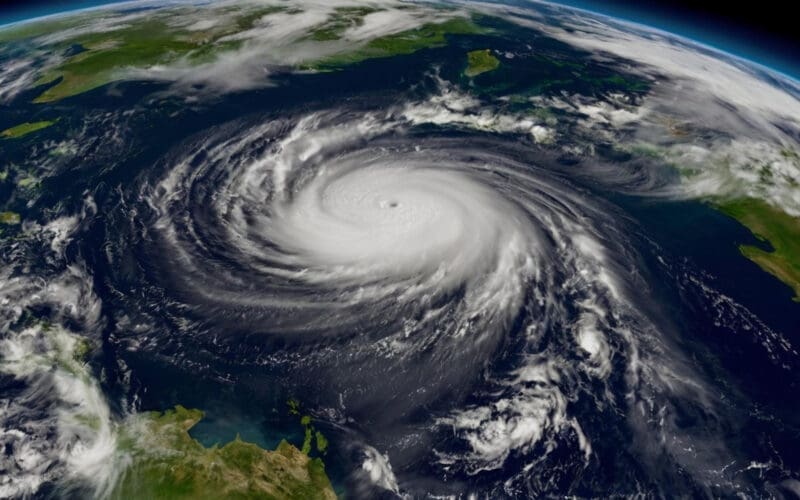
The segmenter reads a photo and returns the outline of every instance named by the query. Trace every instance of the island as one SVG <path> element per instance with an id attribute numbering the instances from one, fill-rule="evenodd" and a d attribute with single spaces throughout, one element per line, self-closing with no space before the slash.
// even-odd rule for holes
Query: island
<path id="1" fill-rule="evenodd" d="M 490 49 L 484 49 L 482 50 L 475 50 L 467 53 L 467 67 L 464 72 L 465 76 L 472 78 L 481 74 L 492 71 L 499 67 L 500 61 L 492 54 Z"/>
<path id="2" fill-rule="evenodd" d="M 51 126 L 59 120 L 46 120 L 44 121 L 28 122 L 20 124 L 10 128 L 3 130 L 0 134 L 1 137 L 9 139 L 13 139 L 20 138 L 29 134 Z"/>

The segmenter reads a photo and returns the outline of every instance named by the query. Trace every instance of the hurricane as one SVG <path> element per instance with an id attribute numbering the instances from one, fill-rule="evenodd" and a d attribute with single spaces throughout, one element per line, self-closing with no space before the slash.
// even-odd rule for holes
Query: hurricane
<path id="1" fill-rule="evenodd" d="M 155 350 L 202 351 L 221 348 L 236 352 L 237 362 L 279 378 L 287 393 L 299 393 L 329 409 L 334 422 L 363 442 L 350 451 L 370 471 L 375 460 L 371 429 L 379 429 L 385 446 L 409 433 L 428 438 L 392 446 L 391 466 L 422 460 L 451 473 L 474 475 L 503 468 L 507 462 L 532 454 L 543 462 L 552 453 L 566 453 L 584 468 L 594 456 L 582 422 L 568 410 L 571 405 L 593 405 L 639 426 L 640 438 L 666 450 L 678 464 L 688 459 L 677 446 L 659 444 L 651 418 L 675 404 L 706 413 L 715 399 L 702 384 L 691 382 L 692 370 L 647 312 L 653 305 L 638 292 L 648 279 L 629 263 L 636 261 L 634 223 L 551 167 L 554 161 L 523 142 L 412 132 L 400 108 L 382 116 L 373 112 L 324 111 L 260 124 L 237 123 L 184 145 L 157 170 L 162 176 L 145 176 L 130 201 L 121 204 L 112 224 L 132 230 L 108 245 L 109 266 L 123 295 L 137 298 L 136 290 L 158 287 L 158 303 L 136 303 L 137 309 L 167 309 L 178 330 L 168 337 L 133 336 L 132 341 Z M 458 437 L 460 450 L 429 448 L 422 443 L 452 433 Z M 128 269 L 132 259 L 139 271 L 132 281 Z M 476 380 L 489 386 L 474 393 Z M 383 407 L 380 417 L 370 413 L 375 406 Z"/>

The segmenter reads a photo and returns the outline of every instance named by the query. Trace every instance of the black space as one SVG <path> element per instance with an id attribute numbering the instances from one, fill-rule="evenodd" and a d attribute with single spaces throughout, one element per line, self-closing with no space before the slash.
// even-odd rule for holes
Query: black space
<path id="1" fill-rule="evenodd" d="M 621 0 L 586 0 L 581 3 L 591 10 L 602 12 L 608 8 L 622 11 L 637 12 L 643 14 L 650 13 L 651 17 L 663 17 L 667 25 L 670 18 L 689 24 L 732 35 L 749 33 L 756 36 L 758 42 L 772 46 L 783 46 L 784 50 L 795 49 L 794 53 L 786 53 L 787 58 L 800 59 L 800 31 L 795 11 L 796 3 L 772 0 L 763 0 L 755 4 L 748 2 L 704 2 L 673 0 L 634 2 Z"/>

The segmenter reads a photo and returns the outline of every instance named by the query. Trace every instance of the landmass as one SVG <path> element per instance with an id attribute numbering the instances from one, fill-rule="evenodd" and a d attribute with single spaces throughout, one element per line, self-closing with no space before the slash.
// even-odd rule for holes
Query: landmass
<path id="1" fill-rule="evenodd" d="M 455 17 L 452 19 L 437 23 L 428 23 L 416 28 L 390 35 L 379 37 L 367 42 L 364 46 L 329 57 L 307 66 L 316 69 L 330 69 L 371 59 L 411 54 L 423 49 L 441 47 L 447 44 L 447 35 L 479 34 L 487 31 L 474 23 L 472 19 L 465 17 Z"/>
<path id="2" fill-rule="evenodd" d="M 74 443 L 75 458 L 96 454 L 109 468 L 120 471 L 119 477 L 111 478 L 93 468 L 72 470 L 70 474 L 97 480 L 101 487 L 94 496 L 123 500 L 187 499 L 287 499 L 334 500 L 336 496 L 321 459 L 311 457 L 284 440 L 272 452 L 238 438 L 222 446 L 205 447 L 187 432 L 204 416 L 202 411 L 179 406 L 164 412 L 148 412 L 129 415 L 121 420 L 111 419 L 109 408 L 103 404 L 103 392 L 93 375 L 89 360 L 94 348 L 92 341 L 50 323 L 25 309 L 15 326 L 24 341 L 14 344 L 11 352 L 8 345 L 0 345 L 6 351 L 0 358 L 0 373 L 17 378 L 40 374 L 56 373 L 65 382 L 52 388 L 58 401 L 69 402 L 60 408 L 58 433 L 51 438 Z M 73 404 L 77 401 L 98 401 L 98 404 Z M 67 497 L 90 497 L 74 493 Z"/>
<path id="3" fill-rule="evenodd" d="M 4 212 L 0 212 L 0 224 L 13 225 L 20 224 L 21 220 L 19 213 L 8 211 Z"/>
<path id="4" fill-rule="evenodd" d="M 3 130 L 0 134 L 3 138 L 13 139 L 20 138 L 26 135 L 51 126 L 59 120 L 45 120 L 47 121 L 28 122 Z"/>
<path id="5" fill-rule="evenodd" d="M 252 46 L 247 43 L 259 40 L 259 31 L 270 22 L 269 16 L 279 14 L 290 17 L 302 13 L 300 9 L 278 5 L 256 7 L 243 10 L 218 8 L 208 15 L 198 18 L 194 12 L 177 8 L 138 17 L 121 15 L 104 17 L 98 12 L 81 16 L 67 16 L 61 19 L 21 24 L 0 30 L 0 43 L 19 44 L 27 48 L 32 44 L 48 54 L 59 54 L 63 56 L 40 68 L 33 86 L 43 88 L 33 102 L 40 103 L 54 102 L 92 90 L 110 83 L 137 78 L 137 71 L 162 70 L 172 67 L 189 68 L 213 62 L 222 56 Z M 301 69 L 328 70 L 368 59 L 413 53 L 421 49 L 444 46 L 447 42 L 446 35 L 479 33 L 487 31 L 477 26 L 470 17 L 454 12 L 448 20 L 447 9 L 440 9 L 436 20 L 408 30 L 386 34 L 375 33 L 360 41 L 341 43 L 347 31 L 364 25 L 366 16 L 383 10 L 372 6 L 334 8 L 327 19 L 301 36 L 286 43 L 319 44 L 320 50 L 306 50 L 308 58 L 284 63 Z M 412 12 L 418 7 L 408 6 L 402 8 Z M 68 35 L 52 37 L 53 33 L 65 33 Z"/>
<path id="6" fill-rule="evenodd" d="M 126 426 L 120 438 L 120 450 L 130 455 L 131 463 L 111 495 L 115 499 L 215 499 L 219 498 L 300 499 L 335 499 L 336 495 L 326 474 L 323 462 L 318 458 L 312 458 L 283 440 L 274 451 L 264 450 L 255 444 L 243 441 L 239 437 L 223 446 L 207 448 L 187 433 L 203 416 L 202 411 L 176 406 L 173 411 L 145 413 L 135 416 L 133 422 Z"/>
<path id="7" fill-rule="evenodd" d="M 109 83 L 125 79 L 125 70 L 172 64 L 182 60 L 187 63 L 201 64 L 213 59 L 217 54 L 241 47 L 242 41 L 224 37 L 253 28 L 262 17 L 286 9 L 279 7 L 268 7 L 245 13 L 203 30 L 193 30 L 172 26 L 168 20 L 154 16 L 132 21 L 122 27 L 109 31 L 88 32 L 59 42 L 56 48 L 64 51 L 78 47 L 63 62 L 43 72 L 34 85 L 54 84 L 33 100 L 38 103 L 55 101 L 91 90 Z"/>
<path id="8" fill-rule="evenodd" d="M 471 51 L 467 53 L 467 67 L 464 73 L 466 76 L 471 78 L 481 74 L 495 70 L 500 65 L 500 61 L 491 53 L 490 49 L 479 50 Z"/>
<path id="9" fill-rule="evenodd" d="M 739 249 L 743 255 L 792 288 L 795 292 L 794 301 L 800 302 L 800 218 L 792 216 L 781 210 L 770 205 L 764 201 L 753 198 L 714 203 L 717 208 L 734 218 L 749 229 L 755 236 L 771 245 L 773 250 L 769 252 L 752 245 L 740 245 Z"/>

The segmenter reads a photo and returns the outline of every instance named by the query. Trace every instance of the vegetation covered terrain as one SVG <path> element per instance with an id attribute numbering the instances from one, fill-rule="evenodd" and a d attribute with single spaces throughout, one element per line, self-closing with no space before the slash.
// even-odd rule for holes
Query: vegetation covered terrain
<path id="1" fill-rule="evenodd" d="M 760 239 L 766 242 L 771 246 L 773 250 L 767 250 L 749 245 L 743 245 L 739 247 L 742 254 L 791 287 L 795 293 L 794 301 L 800 301 L 800 218 L 794 217 L 760 200 L 752 198 L 723 202 L 717 205 L 723 212 L 735 218 L 748 228 Z"/>
<path id="2" fill-rule="evenodd" d="M 48 121 L 27 122 L 7 129 L 0 132 L 0 137 L 12 139 L 19 138 L 42 129 L 49 127 L 54 124 L 58 120 L 46 120 Z"/>
<path id="3" fill-rule="evenodd" d="M 312 457 L 283 440 L 275 451 L 264 450 L 255 444 L 243 441 L 239 437 L 223 446 L 206 448 L 187 433 L 203 416 L 202 411 L 176 406 L 173 410 L 140 414 L 122 433 L 119 450 L 130 455 L 131 463 L 112 495 L 115 499 L 213 499 L 217 498 L 302 499 L 336 499 L 321 459 Z"/>
<path id="4" fill-rule="evenodd" d="M 219 8 L 214 22 L 205 22 L 176 24 L 175 19 L 192 19 L 192 12 L 185 8 L 169 9 L 140 16 L 135 15 L 106 19 L 97 14 L 77 17 L 66 17 L 46 22 L 20 25 L 0 32 L 0 43 L 34 45 L 52 54 L 60 54 L 41 67 L 34 85 L 44 89 L 34 98 L 37 103 L 55 102 L 118 81 L 136 79 L 137 72 L 179 68 L 187 69 L 209 63 L 238 50 L 244 51 L 260 44 L 259 36 L 274 23 L 292 23 L 294 16 L 301 17 L 304 13 L 301 9 L 278 5 L 231 9 Z M 455 12 L 450 15 L 445 12 L 413 28 L 397 31 L 385 26 L 369 36 L 355 41 L 348 38 L 348 31 L 364 26 L 366 16 L 383 12 L 375 7 L 335 7 L 326 19 L 305 32 L 280 42 L 300 46 L 310 44 L 315 49 L 307 51 L 308 57 L 295 63 L 303 69 L 330 69 L 367 59 L 413 53 L 421 49 L 444 46 L 447 42 L 446 36 L 453 34 L 475 34 L 483 31 L 471 19 Z M 94 23 L 105 23 L 104 29 L 86 29 Z M 65 32 L 65 36 L 50 38 L 47 33 Z"/>
<path id="5" fill-rule="evenodd" d="M 467 57 L 467 67 L 464 73 L 467 77 L 472 77 L 494 70 L 500 65 L 500 61 L 492 54 L 490 49 L 485 49 L 483 50 L 477 50 L 468 52 Z"/>

